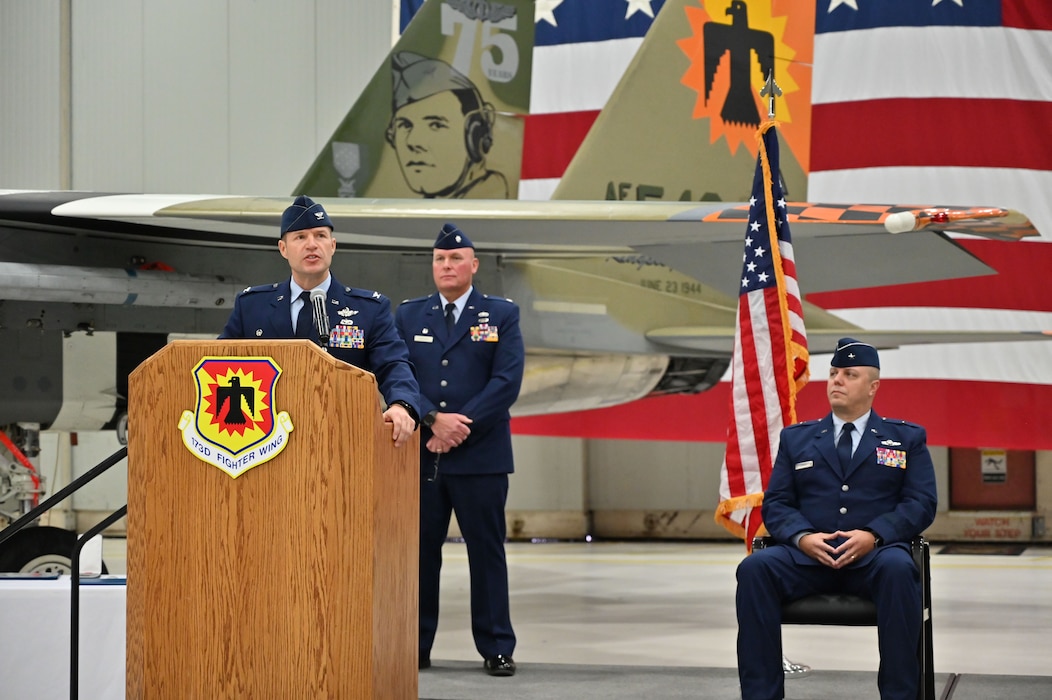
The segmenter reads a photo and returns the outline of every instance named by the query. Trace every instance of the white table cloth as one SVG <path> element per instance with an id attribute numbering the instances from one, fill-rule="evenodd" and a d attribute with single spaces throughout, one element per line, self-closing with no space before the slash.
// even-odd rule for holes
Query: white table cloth
<path id="1" fill-rule="evenodd" d="M 71 581 L 67 576 L 56 580 L 0 580 L 0 680 L 0 698 L 15 700 L 67 700 L 70 696 L 69 678 Z M 80 593 L 79 697 L 85 700 L 122 700 L 125 696 L 126 590 L 124 585 L 94 583 L 81 585 Z"/>

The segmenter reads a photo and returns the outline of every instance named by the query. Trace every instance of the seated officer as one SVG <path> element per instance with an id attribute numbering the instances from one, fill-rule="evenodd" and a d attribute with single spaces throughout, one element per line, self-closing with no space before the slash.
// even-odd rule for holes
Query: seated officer
<path id="1" fill-rule="evenodd" d="M 877 683 L 882 699 L 916 700 L 921 674 L 916 652 L 921 628 L 921 584 L 910 550 L 910 542 L 934 521 L 937 497 L 934 472 L 923 426 L 881 417 L 871 409 L 880 382 L 878 352 L 873 346 L 846 337 L 838 341 L 827 379 L 827 395 L 832 411 L 825 418 L 784 428 L 762 508 L 764 524 L 778 544 L 755 552 L 743 560 L 737 570 L 738 666 L 743 700 L 772 700 L 784 697 L 781 643 L 781 608 L 784 603 L 818 593 L 849 593 L 870 599 L 876 602 L 880 664 Z"/>

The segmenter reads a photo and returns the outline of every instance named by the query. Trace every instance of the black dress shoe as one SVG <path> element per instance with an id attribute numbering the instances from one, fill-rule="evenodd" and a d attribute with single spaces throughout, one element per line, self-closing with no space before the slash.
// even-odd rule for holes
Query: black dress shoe
<path id="1" fill-rule="evenodd" d="M 484 660 L 484 667 L 487 673 L 492 676 L 502 677 L 506 677 L 515 675 L 516 669 L 516 664 L 511 656 L 499 655 Z"/>
<path id="2" fill-rule="evenodd" d="M 422 670 L 427 669 L 431 667 L 431 662 L 428 654 L 420 653 L 418 657 L 418 669 Z"/>

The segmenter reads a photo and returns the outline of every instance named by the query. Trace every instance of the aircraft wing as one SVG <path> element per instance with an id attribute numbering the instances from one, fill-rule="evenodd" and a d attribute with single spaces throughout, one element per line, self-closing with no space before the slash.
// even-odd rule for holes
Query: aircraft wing
<path id="1" fill-rule="evenodd" d="M 747 204 L 629 201 L 565 201 L 370 199 L 321 199 L 336 227 L 338 244 L 343 251 L 427 253 L 442 222 L 454 221 L 470 233 L 481 251 L 508 257 L 639 256 L 662 263 L 724 293 L 736 295 L 747 212 Z M 944 234 L 949 231 L 1010 240 L 1038 235 L 1025 215 L 997 208 L 820 205 L 790 204 L 790 222 L 803 293 L 990 274 L 990 269 Z M 286 197 L 159 195 L 103 195 L 63 192 L 17 193 L 0 195 L 0 228 L 91 234 L 206 247 L 273 248 Z M 915 229 L 893 235 L 910 222 Z"/>
<path id="2" fill-rule="evenodd" d="M 731 354 L 746 223 L 741 205 L 676 202 L 344 199 L 321 199 L 335 225 L 338 244 L 334 273 L 353 285 L 382 291 L 396 301 L 430 291 L 430 255 L 435 233 L 444 221 L 454 221 L 472 236 L 481 259 L 479 287 L 514 299 L 520 304 L 528 368 L 515 414 L 561 412 L 613 405 L 652 394 L 703 392 L 721 379 Z M 0 191 L 0 334 L 9 333 L 11 350 L 42 342 L 40 363 L 27 368 L 27 386 L 56 373 L 47 353 L 61 352 L 62 334 L 115 330 L 120 344 L 141 337 L 162 342 L 170 333 L 217 333 L 241 288 L 288 276 L 287 264 L 276 251 L 277 231 L 288 197 L 151 195 Z M 880 213 L 841 206 L 837 215 L 815 216 L 813 206 L 802 206 L 790 219 L 798 260 L 817 260 L 810 268 L 798 263 L 803 292 L 986 274 L 988 268 L 953 242 L 922 208 L 884 207 Z M 1015 333 L 991 334 L 871 333 L 806 303 L 806 326 L 816 348 L 823 333 L 833 337 L 861 333 L 871 342 L 896 344 L 1045 337 Z M 1002 209 L 961 217 L 957 207 L 952 231 L 989 229 L 993 219 L 1003 228 L 983 235 L 1013 238 L 1032 234 L 1026 218 Z M 52 404 L 29 410 L 27 401 L 12 406 L 10 420 L 54 421 Z M 915 222 L 913 232 L 890 234 L 887 220 L 898 213 Z M 146 356 L 157 348 L 138 348 Z"/>
<path id="3" fill-rule="evenodd" d="M 910 345 L 948 344 L 984 342 L 1002 342 L 1010 337 L 1014 340 L 1049 340 L 1052 336 L 1052 331 L 1035 332 L 928 331 L 869 330 L 846 324 L 831 328 L 807 328 L 808 345 L 816 350 L 836 347 L 836 341 L 853 330 L 863 334 L 866 342 L 880 349 L 890 349 Z M 689 352 L 728 352 L 733 348 L 734 330 L 720 327 L 665 327 L 649 331 L 646 336 L 649 340 L 667 347 Z"/>

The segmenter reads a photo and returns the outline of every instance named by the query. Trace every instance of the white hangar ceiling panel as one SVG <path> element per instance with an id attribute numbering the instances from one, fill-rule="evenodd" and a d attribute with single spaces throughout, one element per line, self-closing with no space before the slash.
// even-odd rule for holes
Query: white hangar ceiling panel
<path id="1" fill-rule="evenodd" d="M 72 3 L 71 40 L 72 66 L 70 81 L 72 99 L 71 122 L 72 146 L 72 189 L 86 190 L 141 191 L 145 188 L 143 161 L 143 13 L 141 0 L 112 0 L 104 3 Z"/>
<path id="2" fill-rule="evenodd" d="M 20 189 L 53 188 L 63 185 L 64 163 L 69 158 L 63 155 L 67 136 L 61 119 L 63 96 L 61 79 L 64 60 L 61 26 L 60 2 L 53 0 L 36 2 L 0 2 L 0 135 L 0 188 Z"/>

